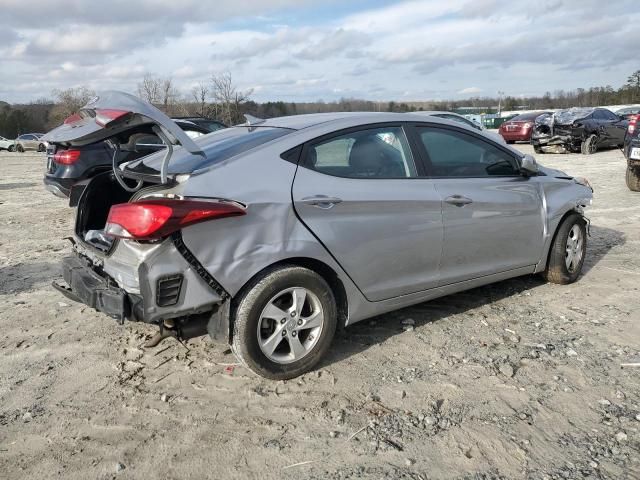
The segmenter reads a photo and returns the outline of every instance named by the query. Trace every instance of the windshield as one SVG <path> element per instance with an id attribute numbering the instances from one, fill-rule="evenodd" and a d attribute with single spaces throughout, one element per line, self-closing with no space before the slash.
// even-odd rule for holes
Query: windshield
<path id="1" fill-rule="evenodd" d="M 290 129 L 266 127 L 241 127 L 226 128 L 204 136 L 196 140 L 199 147 L 203 150 L 205 157 L 190 154 L 183 150 L 175 152 L 168 166 L 168 173 L 172 174 L 185 173 L 190 173 L 213 165 L 250 150 L 294 131 Z M 130 165 L 128 169 L 139 172 L 150 173 L 159 172 L 164 153 L 160 155 L 154 155 L 141 160 Z"/>

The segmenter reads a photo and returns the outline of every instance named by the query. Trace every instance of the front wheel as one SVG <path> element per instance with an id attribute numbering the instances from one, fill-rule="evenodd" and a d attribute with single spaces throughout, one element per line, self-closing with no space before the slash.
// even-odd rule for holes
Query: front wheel
<path id="1" fill-rule="evenodd" d="M 626 178 L 625 176 L 627 186 L 631 191 L 638 192 L 640 191 L 640 167 L 633 167 L 627 164 L 626 174 Z"/>
<path id="2" fill-rule="evenodd" d="M 559 227 L 557 231 L 550 250 L 547 269 L 543 274 L 547 281 L 558 284 L 567 284 L 575 282 L 579 276 L 583 265 L 586 253 L 586 223 L 584 219 L 581 215 L 575 213 L 568 216 Z"/>
<path id="3" fill-rule="evenodd" d="M 44 144 L 39 144 L 38 148 L 38 152 L 45 152 L 46 150 L 46 148 Z"/>
<path id="4" fill-rule="evenodd" d="M 590 155 L 596 153 L 598 145 L 597 146 L 598 139 L 597 135 L 592 134 L 584 140 L 581 144 L 581 153 L 585 155 Z"/>
<path id="5" fill-rule="evenodd" d="M 542 154 L 544 153 L 542 149 L 539 145 L 533 145 L 534 152 L 537 154 Z"/>
<path id="6" fill-rule="evenodd" d="M 11 144 L 8 148 L 8 152 L 13 152 L 15 147 L 12 145 Z"/>
<path id="7" fill-rule="evenodd" d="M 268 379 L 281 380 L 293 378 L 309 371 L 317 364 L 329 348 L 337 326 L 337 310 L 335 298 L 331 289 L 325 280 L 313 271 L 298 266 L 288 266 L 268 273 L 245 288 L 238 301 L 235 310 L 232 343 L 232 350 L 243 365 L 255 373 Z"/>
<path id="8" fill-rule="evenodd" d="M 22 145 L 18 144 L 16 147 L 16 151 L 20 153 L 23 153 L 24 151 L 24 149 Z"/>

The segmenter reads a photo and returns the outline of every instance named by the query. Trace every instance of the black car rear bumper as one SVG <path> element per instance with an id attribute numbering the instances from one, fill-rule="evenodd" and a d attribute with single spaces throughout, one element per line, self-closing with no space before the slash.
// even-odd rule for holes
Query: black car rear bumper
<path id="1" fill-rule="evenodd" d="M 70 194 L 71 188 L 77 181 L 77 179 L 67 178 L 58 178 L 45 175 L 46 176 L 42 179 L 46 189 L 55 195 L 61 198 L 68 198 Z"/>
<path id="2" fill-rule="evenodd" d="M 129 294 L 119 287 L 109 278 L 105 275 L 101 275 L 93 269 L 78 256 L 72 256 L 62 259 L 62 271 L 65 284 L 54 282 L 53 286 L 68 298 L 86 305 L 106 314 L 122 323 L 127 319 L 143 322 L 141 304 L 142 298 Z"/>

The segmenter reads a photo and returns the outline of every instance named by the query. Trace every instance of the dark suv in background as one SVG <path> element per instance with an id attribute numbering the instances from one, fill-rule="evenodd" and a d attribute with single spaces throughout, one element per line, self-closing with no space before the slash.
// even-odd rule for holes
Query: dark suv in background
<path id="1" fill-rule="evenodd" d="M 631 191 L 640 191 L 640 114 L 630 117 L 623 148 L 624 154 L 627 160 L 626 179 L 626 184 Z"/>
<path id="2" fill-rule="evenodd" d="M 97 174 L 111 169 L 114 161 L 114 154 L 117 154 L 116 164 L 127 162 L 149 154 L 165 147 L 161 139 L 148 129 L 142 129 L 127 133 L 118 138 L 120 149 L 116 152 L 110 143 L 104 141 L 73 148 L 53 143 L 47 146 L 47 167 L 43 181 L 47 190 L 62 198 L 70 197 L 72 187 L 77 183 L 91 178 Z M 215 120 L 197 117 L 185 117 L 183 118 L 174 118 L 175 123 L 192 139 L 227 127 L 223 124 Z"/>

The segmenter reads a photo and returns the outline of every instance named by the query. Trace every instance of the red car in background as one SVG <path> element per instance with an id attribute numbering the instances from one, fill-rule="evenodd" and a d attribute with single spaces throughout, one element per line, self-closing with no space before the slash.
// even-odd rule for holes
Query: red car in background
<path id="1" fill-rule="evenodd" d="M 525 141 L 529 143 L 534 126 L 535 119 L 541 115 L 550 112 L 539 111 L 520 114 L 499 126 L 499 134 L 504 138 L 507 143 L 513 143 L 517 141 Z"/>

